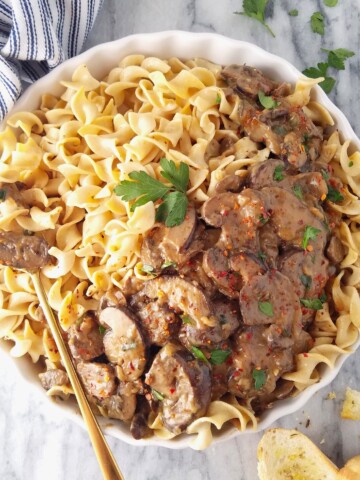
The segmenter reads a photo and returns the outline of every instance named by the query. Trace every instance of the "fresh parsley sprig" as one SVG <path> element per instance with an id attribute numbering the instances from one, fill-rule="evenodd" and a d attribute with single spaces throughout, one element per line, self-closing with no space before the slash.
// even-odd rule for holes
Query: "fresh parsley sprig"
<path id="1" fill-rule="evenodd" d="M 308 246 L 309 240 L 315 240 L 317 236 L 322 231 L 314 227 L 307 225 L 305 229 L 302 241 L 302 247 L 305 251 L 306 250 Z"/>
<path id="2" fill-rule="evenodd" d="M 186 193 L 189 180 L 189 166 L 182 162 L 178 166 L 171 160 L 163 158 L 159 161 L 162 168 L 161 173 L 162 177 L 170 182 L 170 186 L 155 179 L 145 172 L 131 172 L 129 175 L 130 180 L 121 181 L 114 189 L 114 193 L 125 201 L 129 202 L 135 200 L 131 207 L 131 211 L 140 206 L 152 201 L 163 200 L 156 211 L 156 220 L 164 223 L 168 227 L 173 227 L 182 223 L 185 217 L 188 205 L 188 201 Z"/>
<path id="3" fill-rule="evenodd" d="M 310 78 L 316 78 L 323 77 L 326 79 L 318 84 L 324 89 L 325 93 L 330 93 L 337 81 L 332 77 L 327 75 L 328 68 L 330 67 L 334 68 L 338 70 L 345 70 L 345 61 L 355 55 L 355 53 L 347 49 L 341 48 L 334 50 L 322 49 L 323 51 L 328 53 L 328 57 L 327 62 L 321 62 L 317 64 L 317 67 L 311 67 L 304 70 L 303 74 Z"/>
<path id="4" fill-rule="evenodd" d="M 274 38 L 276 36 L 269 26 L 265 21 L 266 9 L 269 0 L 243 0 L 243 11 L 241 12 L 237 11 L 233 13 L 239 15 L 247 16 L 256 20 L 260 22 L 269 32 Z"/>

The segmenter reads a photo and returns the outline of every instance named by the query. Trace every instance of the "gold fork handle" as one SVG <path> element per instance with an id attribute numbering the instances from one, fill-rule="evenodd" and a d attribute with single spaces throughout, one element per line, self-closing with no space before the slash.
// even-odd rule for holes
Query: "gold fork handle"
<path id="1" fill-rule="evenodd" d="M 105 480 L 125 480 L 107 443 L 96 419 L 91 409 L 76 371 L 67 347 L 61 333 L 58 323 L 50 306 L 40 278 L 39 272 L 31 273 L 34 287 L 38 297 L 45 316 L 58 349 L 73 389 L 83 418 L 85 423 L 102 473 Z"/>

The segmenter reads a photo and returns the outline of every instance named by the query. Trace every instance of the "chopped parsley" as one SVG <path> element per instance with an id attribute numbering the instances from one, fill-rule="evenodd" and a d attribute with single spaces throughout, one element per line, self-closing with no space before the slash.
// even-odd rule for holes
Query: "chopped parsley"
<path id="1" fill-rule="evenodd" d="M 322 303 L 325 303 L 327 300 L 327 296 L 325 292 L 323 292 L 320 296 L 319 298 Z"/>
<path id="2" fill-rule="evenodd" d="M 321 173 L 325 181 L 326 179 L 326 181 L 329 180 L 330 177 L 329 172 L 324 169 L 321 169 Z"/>
<path id="3" fill-rule="evenodd" d="M 267 258 L 266 254 L 264 252 L 260 251 L 259 250 L 257 255 L 259 259 L 263 262 L 265 262 Z"/>
<path id="4" fill-rule="evenodd" d="M 189 180 L 189 169 L 188 165 L 181 161 L 178 167 L 172 160 L 161 158 L 160 163 L 162 169 L 160 173 L 162 177 L 170 182 L 171 187 L 155 179 L 143 171 L 131 172 L 129 175 L 130 180 L 121 181 L 114 189 L 114 193 L 119 196 L 126 202 L 136 200 L 131 206 L 131 211 L 140 206 L 152 201 L 163 200 L 156 212 L 156 220 L 164 223 L 168 227 L 173 227 L 180 224 L 184 221 L 188 205 L 188 199 L 186 193 Z"/>
<path id="5" fill-rule="evenodd" d="M 222 325 L 223 325 L 227 323 L 227 319 L 225 315 L 224 314 L 220 314 L 219 318 L 221 326 Z"/>
<path id="6" fill-rule="evenodd" d="M 259 100 L 262 106 L 266 109 L 272 109 L 280 105 L 281 104 L 272 97 L 273 96 L 266 96 L 264 92 L 261 90 L 259 90 L 258 95 Z"/>
<path id="7" fill-rule="evenodd" d="M 169 261 L 164 262 L 161 266 L 161 269 L 163 269 L 171 267 L 176 269 L 177 268 L 177 264 L 175 262 Z"/>
<path id="8" fill-rule="evenodd" d="M 298 16 L 298 12 L 299 13 L 297 9 L 293 9 L 288 12 L 289 16 L 296 17 L 294 16 Z"/>
<path id="9" fill-rule="evenodd" d="M 269 217 L 265 217 L 262 213 L 259 217 L 259 222 L 261 225 L 265 225 L 269 220 Z"/>
<path id="10" fill-rule="evenodd" d="M 295 184 L 293 188 L 293 192 L 296 197 L 301 200 L 303 199 L 303 195 L 302 188 L 300 185 Z"/>
<path id="11" fill-rule="evenodd" d="M 265 23 L 265 11 L 269 0 L 243 0 L 243 11 L 241 12 L 237 11 L 233 13 L 239 15 L 247 16 L 254 19 L 258 21 L 265 26 L 272 36 L 275 37 L 275 35 L 267 23 Z"/>
<path id="12" fill-rule="evenodd" d="M 209 364 L 209 362 L 207 358 L 201 349 L 195 346 L 192 346 L 191 349 L 191 351 L 196 358 L 204 362 L 205 363 Z"/>
<path id="13" fill-rule="evenodd" d="M 100 325 L 99 325 L 98 329 L 100 334 L 103 335 L 105 334 L 106 330 L 104 326 Z"/>
<path id="14" fill-rule="evenodd" d="M 152 395 L 155 400 L 159 401 L 163 401 L 165 398 L 165 396 L 156 390 L 152 388 L 151 391 L 152 389 Z"/>
<path id="15" fill-rule="evenodd" d="M 328 193 L 326 199 L 332 202 L 332 203 L 336 203 L 340 202 L 344 200 L 344 196 L 340 193 L 340 191 L 328 184 Z"/>
<path id="16" fill-rule="evenodd" d="M 285 177 L 283 173 L 284 167 L 283 165 L 277 165 L 274 170 L 273 177 L 274 180 L 278 182 L 283 180 Z"/>
<path id="17" fill-rule="evenodd" d="M 143 264 L 140 270 L 144 273 L 149 274 L 154 274 L 155 268 L 152 266 L 147 264 Z"/>
<path id="18" fill-rule="evenodd" d="M 301 274 L 300 279 L 306 290 L 310 290 L 312 283 L 312 277 L 308 275 L 304 274 Z"/>
<path id="19" fill-rule="evenodd" d="M 338 0 L 324 0 L 324 4 L 329 7 L 334 7 L 338 4 Z"/>
<path id="20" fill-rule="evenodd" d="M 273 317 L 274 315 L 273 307 L 271 303 L 267 301 L 263 302 L 259 301 L 258 303 L 258 307 L 261 312 L 268 317 Z"/>
<path id="21" fill-rule="evenodd" d="M 322 35 L 324 35 L 325 31 L 324 18 L 321 12 L 317 11 L 312 14 L 310 21 L 313 32 Z"/>
<path id="22" fill-rule="evenodd" d="M 180 315 L 180 317 L 183 323 L 188 324 L 192 324 L 193 322 L 190 316 L 186 315 Z"/>
<path id="23" fill-rule="evenodd" d="M 4 201 L 6 198 L 6 190 L 2 189 L 0 189 L 0 201 Z"/>
<path id="24" fill-rule="evenodd" d="M 216 100 L 216 104 L 220 104 L 221 102 L 221 98 L 220 94 L 217 94 L 216 98 L 215 102 Z"/>
<path id="25" fill-rule="evenodd" d="M 349 167 L 352 167 L 354 164 L 353 160 L 352 162 L 351 160 L 348 164 Z"/>
<path id="26" fill-rule="evenodd" d="M 213 365 L 219 365 L 225 362 L 231 354 L 231 350 L 228 349 L 224 350 L 221 349 L 211 350 L 210 361 Z"/>
<path id="27" fill-rule="evenodd" d="M 306 225 L 305 230 L 302 241 L 302 247 L 305 251 L 306 250 L 308 246 L 309 240 L 313 239 L 314 240 L 320 232 L 322 231 L 314 227 Z"/>
<path id="28" fill-rule="evenodd" d="M 267 375 L 265 370 L 261 369 L 254 369 L 252 375 L 255 385 L 255 389 L 258 390 L 259 390 L 263 387 L 266 382 Z"/>
<path id="29" fill-rule="evenodd" d="M 306 308 L 316 310 L 321 310 L 323 307 L 323 305 L 320 299 L 319 298 L 313 299 L 309 299 L 304 298 L 300 299 L 301 304 Z"/>

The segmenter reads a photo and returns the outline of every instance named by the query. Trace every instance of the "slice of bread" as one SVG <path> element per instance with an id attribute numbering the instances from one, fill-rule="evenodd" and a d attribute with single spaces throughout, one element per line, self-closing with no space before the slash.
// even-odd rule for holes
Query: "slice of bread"
<path id="1" fill-rule="evenodd" d="M 340 469 L 337 479 L 338 480 L 360 480 L 360 456 L 356 456 L 349 460 L 342 469 Z"/>
<path id="2" fill-rule="evenodd" d="M 360 392 L 347 387 L 346 392 L 345 399 L 341 413 L 341 417 L 345 419 L 360 420 Z"/>
<path id="3" fill-rule="evenodd" d="M 258 448 L 258 473 L 261 480 L 340 480 L 338 476 L 338 468 L 304 435 L 296 430 L 276 429 L 271 429 L 266 432 L 260 442 Z"/>

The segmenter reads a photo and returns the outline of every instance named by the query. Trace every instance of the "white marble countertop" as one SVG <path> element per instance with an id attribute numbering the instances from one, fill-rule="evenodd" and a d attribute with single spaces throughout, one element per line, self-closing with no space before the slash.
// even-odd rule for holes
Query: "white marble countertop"
<path id="1" fill-rule="evenodd" d="M 338 73 L 338 82 L 330 96 L 347 116 L 356 132 L 360 135 L 360 107 L 358 93 L 360 89 L 360 3 L 341 0 L 336 8 L 326 8 L 321 0 L 274 0 L 269 2 L 269 24 L 276 34 L 274 39 L 259 23 L 242 16 L 233 15 L 232 11 L 241 10 L 241 0 L 120 0 L 105 0 L 103 9 L 84 48 L 130 34 L 173 29 L 216 32 L 237 39 L 247 40 L 287 59 L 301 70 L 325 58 L 320 48 L 348 48 L 358 53 L 348 64 L 346 70 Z M 0 371 L 0 479 L 5 480 L 95 480 L 101 477 L 86 431 L 50 411 L 47 398 L 30 391 L 22 383 L 14 368 Z M 202 453 L 190 450 L 172 451 L 162 448 L 139 448 L 108 438 L 109 442 L 127 480 L 200 480 L 256 480 L 256 450 L 261 433 L 247 435 L 210 448 Z M 279 421 L 275 425 L 305 431 L 335 463 L 341 466 L 350 457 L 360 452 L 360 422 L 340 420 L 340 412 L 346 385 L 360 389 L 360 374 L 357 366 L 360 361 L 360 350 L 348 359 L 336 380 L 327 388 L 317 393 L 302 410 Z M 320 10 L 326 15 L 326 32 L 324 37 L 314 34 L 310 28 L 309 19 L 314 10 Z M 299 17 L 290 17 L 287 11 L 298 7 Z M 336 392 L 336 400 L 327 400 L 327 393 Z"/>

